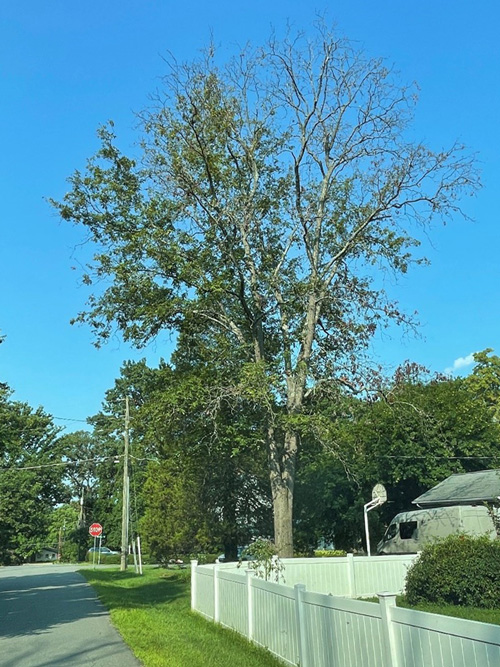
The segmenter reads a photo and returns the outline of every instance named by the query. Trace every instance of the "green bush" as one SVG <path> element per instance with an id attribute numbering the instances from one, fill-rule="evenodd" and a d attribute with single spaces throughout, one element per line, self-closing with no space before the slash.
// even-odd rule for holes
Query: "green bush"
<path id="1" fill-rule="evenodd" d="M 103 553 L 100 558 L 100 563 L 102 564 L 113 565 L 120 564 L 121 560 L 121 555 L 117 555 L 113 554 L 112 555 Z M 94 553 L 87 552 L 85 556 L 85 561 L 90 563 L 94 563 Z M 95 564 L 97 564 L 99 560 L 99 554 L 95 552 Z M 128 563 L 133 563 L 133 556 L 129 555 L 128 559 Z"/>
<path id="2" fill-rule="evenodd" d="M 181 554 L 177 553 L 172 556 L 163 556 L 155 561 L 151 560 L 151 564 L 158 564 L 164 566 L 169 565 L 172 558 L 175 560 L 178 559 L 182 560 L 185 565 L 190 565 L 191 560 L 197 560 L 199 565 L 210 564 L 214 564 L 221 552 L 219 551 L 216 553 L 199 553 Z"/>
<path id="3" fill-rule="evenodd" d="M 410 567 L 406 581 L 406 599 L 411 606 L 424 602 L 486 608 L 498 608 L 500 604 L 500 540 L 493 541 L 486 537 L 472 537 L 464 535 L 453 535 L 441 541 L 426 546 L 415 563 Z"/>
<path id="4" fill-rule="evenodd" d="M 220 554 L 220 552 L 216 553 L 207 553 L 189 554 L 181 557 L 185 563 L 190 564 L 190 560 L 198 560 L 198 565 L 209 564 L 213 564 L 216 560 Z"/>
<path id="5" fill-rule="evenodd" d="M 344 557 L 347 555 L 345 550 L 315 550 L 314 552 L 314 556 L 317 557 Z"/>
<path id="6" fill-rule="evenodd" d="M 121 554 L 101 554 L 100 563 L 108 565 L 120 565 L 121 561 Z M 142 554 L 141 559 L 143 565 L 150 564 L 154 564 L 154 563 L 147 554 Z M 93 563 L 93 553 L 87 552 L 85 558 L 85 562 Z M 128 557 L 127 563 L 133 565 L 134 561 L 133 554 L 129 554 Z M 95 555 L 95 562 L 97 565 L 98 559 L 98 552 Z"/>

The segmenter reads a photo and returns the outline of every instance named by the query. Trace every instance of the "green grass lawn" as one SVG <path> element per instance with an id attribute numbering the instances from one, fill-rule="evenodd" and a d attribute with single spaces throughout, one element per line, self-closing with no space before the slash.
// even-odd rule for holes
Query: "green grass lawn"
<path id="1" fill-rule="evenodd" d="M 236 665 L 247 667 L 283 667 L 280 663 L 267 652 L 252 645 L 236 633 L 226 630 L 190 612 L 189 571 L 169 571 L 161 569 L 146 569 L 142 578 L 132 571 L 122 572 L 114 570 L 81 570 L 82 574 L 94 588 L 103 604 L 109 608 L 112 621 L 140 661 L 147 667 L 232 667 Z"/>
<path id="2" fill-rule="evenodd" d="M 404 597 L 397 597 L 397 606 L 428 612 L 450 616 L 500 625 L 500 609 L 485 609 L 472 607 L 453 605 L 440 605 L 428 603 L 422 603 L 416 606 L 410 606 Z"/>
<path id="3" fill-rule="evenodd" d="M 397 606 L 422 611 L 449 616 L 482 622 L 496 624 L 500 625 L 500 609 L 484 609 L 473 607 L 450 605 L 440 605 L 432 603 L 424 603 L 414 606 L 408 604 L 404 596 L 397 596 Z M 378 598 L 371 598 L 365 601 L 378 602 Z"/>

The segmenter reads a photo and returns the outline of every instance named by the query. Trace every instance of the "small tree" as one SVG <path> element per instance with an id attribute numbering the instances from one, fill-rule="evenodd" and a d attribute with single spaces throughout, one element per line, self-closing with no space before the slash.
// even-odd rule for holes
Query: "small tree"
<path id="1" fill-rule="evenodd" d="M 286 583 L 284 574 L 285 568 L 278 555 L 276 546 L 272 540 L 264 538 L 257 538 L 247 547 L 243 550 L 239 564 L 240 567 L 246 558 L 250 560 L 246 564 L 249 570 L 253 571 L 257 577 L 264 579 L 266 581 L 273 580 L 277 583 Z"/>
<path id="2" fill-rule="evenodd" d="M 140 115 L 144 132 L 141 164 L 123 155 L 116 146 L 112 123 L 98 131 L 102 146 L 83 174 L 77 171 L 70 179 L 71 189 L 56 206 L 63 219 L 83 225 L 98 248 L 83 282 L 98 287 L 76 321 L 90 323 L 99 343 L 108 339 L 116 325 L 126 338 L 140 347 L 165 328 L 199 333 L 221 355 L 230 355 L 237 367 L 231 392 L 254 402 L 261 412 L 261 426 L 256 438 L 267 446 L 276 543 L 281 556 L 293 555 L 292 518 L 296 458 L 310 395 L 333 382 L 352 384 L 360 369 L 358 358 L 377 329 L 390 321 L 413 324 L 382 290 L 377 271 L 406 272 L 412 263 L 424 261 L 414 255 L 418 233 L 434 219 L 446 220 L 460 214 L 458 196 L 478 186 L 472 160 L 458 144 L 438 152 L 408 138 L 416 91 L 400 85 L 394 73 L 380 60 L 370 59 L 320 24 L 311 40 L 303 34 L 289 35 L 281 42 L 273 37 L 262 49 L 245 49 L 223 66 L 211 46 L 204 58 L 184 65 L 170 58 L 162 89 L 151 107 Z M 220 395 L 229 396 L 228 387 L 219 387 Z M 102 280 L 111 282 L 102 290 Z"/>

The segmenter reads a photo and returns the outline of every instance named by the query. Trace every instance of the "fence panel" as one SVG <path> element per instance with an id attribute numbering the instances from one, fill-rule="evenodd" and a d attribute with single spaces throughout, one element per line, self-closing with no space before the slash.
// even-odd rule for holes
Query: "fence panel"
<path id="1" fill-rule="evenodd" d="M 394 607 L 391 613 L 398 663 L 407 667 L 500 667 L 500 626 L 438 615 L 424 612 Z"/>
<path id="2" fill-rule="evenodd" d="M 380 606 L 370 603 L 332 597 L 306 591 L 303 595 L 306 635 L 305 664 L 311 667 L 380 667 L 386 667 L 384 646 L 382 636 Z"/>
<path id="3" fill-rule="evenodd" d="M 293 588 L 265 581 L 257 578 L 251 579 L 253 603 L 253 640 L 290 664 L 297 665 L 299 661 L 299 652 L 295 602 L 295 592 Z"/>
<path id="4" fill-rule="evenodd" d="M 346 596 L 350 594 L 349 586 L 347 558 L 302 559 L 282 559 L 282 563 L 284 567 L 284 576 L 286 585 L 293 587 L 296 583 L 304 584 L 309 591 L 322 592 L 328 594 Z"/>
<path id="5" fill-rule="evenodd" d="M 382 591 L 389 591 L 395 593 L 403 592 L 405 583 L 407 571 L 416 558 L 416 555 L 408 556 L 393 556 L 367 557 L 353 558 L 352 560 L 354 571 L 355 593 L 356 597 L 368 597 Z"/>
<path id="6" fill-rule="evenodd" d="M 358 557 L 351 556 L 334 558 L 300 559 L 281 559 L 284 567 L 284 576 L 286 585 L 292 586 L 298 583 L 305 584 L 308 590 L 333 595 L 354 597 L 373 596 L 378 592 L 383 591 L 399 592 L 403 590 L 407 571 L 410 565 L 415 559 L 417 555 L 406 555 L 402 556 Z"/>
<path id="7" fill-rule="evenodd" d="M 221 624 L 233 629 L 246 636 L 248 624 L 247 588 L 246 577 L 244 572 L 226 569 L 219 571 L 219 620 Z"/>
<path id="8" fill-rule="evenodd" d="M 195 570 L 196 574 L 196 610 L 210 619 L 214 619 L 214 570 L 213 566 L 196 566 Z"/>
<path id="9" fill-rule="evenodd" d="M 193 568 L 195 609 L 208 618 L 218 618 L 223 625 L 233 628 L 269 650 L 290 665 L 298 665 L 300 655 L 303 667 L 458 667 L 500 667 L 500 626 L 395 607 L 395 595 L 383 594 L 378 604 L 318 593 L 265 581 L 232 568 L 215 568 L 211 566 L 197 566 Z M 361 559 L 353 578 L 370 593 L 377 580 L 387 588 L 396 569 L 387 557 L 378 562 L 373 560 L 364 571 Z M 334 565 L 331 569 L 342 573 L 342 566 Z M 397 567 L 405 564 L 399 559 Z M 218 586 L 218 595 L 213 594 Z"/>

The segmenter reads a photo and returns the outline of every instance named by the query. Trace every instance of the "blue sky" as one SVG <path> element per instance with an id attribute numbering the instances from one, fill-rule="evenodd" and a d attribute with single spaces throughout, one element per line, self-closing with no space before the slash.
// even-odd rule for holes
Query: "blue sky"
<path id="1" fill-rule="evenodd" d="M 189 3 L 118 0 L 77 2 L 18 0 L 0 7 L 0 59 L 2 148 L 0 158 L 1 219 L 0 230 L 0 331 L 8 337 L 0 347 L 0 381 L 9 383 L 16 399 L 42 406 L 70 430 L 83 426 L 68 419 L 82 419 L 98 411 L 106 390 L 112 386 L 123 360 L 146 357 L 151 364 L 170 354 L 171 342 L 167 336 L 145 351 L 135 351 L 116 339 L 99 351 L 93 348 L 89 329 L 71 326 L 68 321 L 85 305 L 86 291 L 79 284 L 74 249 L 82 241 L 82 231 L 60 221 L 43 198 L 60 198 L 67 189 L 65 179 L 97 149 L 96 126 L 113 118 L 122 147 L 134 144 L 134 113 L 147 105 L 148 95 L 157 87 L 164 68 L 162 57 L 168 50 L 181 60 L 193 57 L 211 38 L 229 51 L 249 41 L 263 42 L 273 25 L 281 28 L 288 21 L 307 30 L 317 10 L 336 23 L 340 32 L 359 43 L 371 55 L 384 57 L 401 72 L 403 80 L 419 82 L 420 96 L 414 133 L 437 149 L 459 139 L 479 154 L 484 189 L 464 204 L 475 223 L 457 222 L 432 231 L 426 251 L 432 265 L 413 272 L 393 289 L 404 308 L 418 311 L 422 324 L 419 338 L 388 337 L 374 345 L 374 357 L 392 367 L 408 358 L 441 372 L 476 351 L 490 346 L 500 353 L 500 273 L 497 259 L 500 242 L 498 208 L 500 137 L 500 5 L 492 0 L 479 3 L 422 0 L 418 3 L 364 0 L 311 5 L 309 10 L 303 1 L 238 3 L 193 1 Z M 456 372 L 466 372 L 470 367 L 465 360 Z"/>

